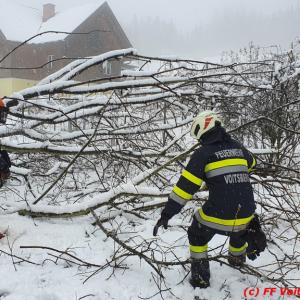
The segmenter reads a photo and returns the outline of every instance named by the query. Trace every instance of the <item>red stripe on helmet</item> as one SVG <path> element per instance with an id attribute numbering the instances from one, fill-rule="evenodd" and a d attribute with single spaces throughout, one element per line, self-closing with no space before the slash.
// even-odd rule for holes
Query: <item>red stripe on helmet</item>
<path id="1" fill-rule="evenodd" d="M 214 117 L 206 117 L 205 120 L 204 129 L 206 129 L 209 125 L 211 121 L 213 118 Z"/>

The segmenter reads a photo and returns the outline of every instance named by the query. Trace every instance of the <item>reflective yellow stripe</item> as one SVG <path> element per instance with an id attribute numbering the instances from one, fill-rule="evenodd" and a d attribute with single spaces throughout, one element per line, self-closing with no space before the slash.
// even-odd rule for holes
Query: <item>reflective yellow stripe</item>
<path id="1" fill-rule="evenodd" d="M 249 217 L 246 218 L 234 219 L 229 220 L 225 219 L 221 219 L 214 217 L 209 216 L 204 213 L 202 209 L 199 209 L 199 213 L 202 219 L 206 221 L 218 224 L 229 226 L 237 226 L 247 224 L 251 221 L 254 216 L 253 215 Z"/>
<path id="2" fill-rule="evenodd" d="M 181 175 L 191 182 L 199 186 L 202 184 L 203 180 L 197 177 L 191 173 L 186 170 L 183 170 L 182 174 Z"/>
<path id="3" fill-rule="evenodd" d="M 206 252 L 208 249 L 208 244 L 207 244 L 203 246 L 196 246 L 190 245 L 190 251 L 192 252 L 199 253 Z"/>
<path id="4" fill-rule="evenodd" d="M 247 160 L 243 159 L 226 159 L 219 161 L 210 163 L 205 166 L 205 172 L 207 172 L 216 169 L 228 166 L 243 165 L 248 166 Z"/>
<path id="5" fill-rule="evenodd" d="M 173 191 L 175 194 L 182 198 L 186 200 L 188 200 L 192 199 L 192 195 L 184 191 L 178 187 L 176 186 L 174 186 Z"/>
<path id="6" fill-rule="evenodd" d="M 253 169 L 256 165 L 256 160 L 252 155 L 253 161 L 251 167 L 247 170 L 251 171 L 253 170 Z"/>
<path id="7" fill-rule="evenodd" d="M 246 242 L 242 247 L 238 248 L 232 247 L 234 246 L 229 245 L 229 251 L 232 252 L 241 252 L 245 250 L 248 246 L 248 245 Z"/>

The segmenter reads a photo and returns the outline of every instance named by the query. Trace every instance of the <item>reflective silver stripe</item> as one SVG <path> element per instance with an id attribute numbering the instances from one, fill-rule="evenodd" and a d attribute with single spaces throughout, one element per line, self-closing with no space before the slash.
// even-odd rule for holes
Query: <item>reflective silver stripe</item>
<path id="1" fill-rule="evenodd" d="M 194 259 L 201 259 L 206 258 L 208 257 L 207 252 L 203 252 L 197 253 L 199 252 L 194 252 L 190 251 L 190 257 Z"/>
<path id="2" fill-rule="evenodd" d="M 198 211 L 196 211 L 195 216 L 198 222 L 208 227 L 222 231 L 233 232 L 238 232 L 246 229 L 248 225 L 248 224 L 237 225 L 231 226 L 219 224 L 207 221 L 202 219 Z"/>
<path id="3" fill-rule="evenodd" d="M 187 203 L 187 200 L 184 199 L 179 196 L 173 192 L 170 193 L 170 198 L 179 204 L 183 206 Z"/>
<path id="4" fill-rule="evenodd" d="M 206 177 L 209 178 L 225 174 L 233 173 L 238 172 L 244 172 L 248 173 L 248 168 L 245 166 L 240 165 L 236 166 L 229 166 L 223 167 L 209 171 L 206 173 Z"/>

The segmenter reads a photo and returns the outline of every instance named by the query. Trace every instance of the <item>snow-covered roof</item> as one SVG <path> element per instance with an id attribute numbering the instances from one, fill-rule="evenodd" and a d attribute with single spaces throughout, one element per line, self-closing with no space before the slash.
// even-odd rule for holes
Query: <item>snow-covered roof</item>
<path id="1" fill-rule="evenodd" d="M 57 31 L 72 32 L 85 20 L 100 7 L 99 3 L 85 4 L 78 6 L 71 6 L 67 9 L 60 11 L 56 11 L 56 15 L 45 22 L 42 22 L 43 7 L 36 8 L 27 6 L 10 1 L 4 0 L 0 0 L 0 9 L 1 13 L 0 22 L 0 29 L 6 38 L 6 39 L 14 41 L 24 41 L 33 36 L 39 33 L 47 31 Z M 41 43 L 60 40 L 64 39 L 67 36 L 64 34 L 45 34 L 38 37 L 31 41 L 33 43 Z"/>

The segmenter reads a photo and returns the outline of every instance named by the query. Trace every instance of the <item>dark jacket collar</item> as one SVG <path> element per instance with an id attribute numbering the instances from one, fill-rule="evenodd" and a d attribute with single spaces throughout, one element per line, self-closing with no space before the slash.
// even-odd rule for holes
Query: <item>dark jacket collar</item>
<path id="1" fill-rule="evenodd" d="M 219 126 L 217 126 L 215 127 L 203 134 L 204 135 L 200 138 L 200 142 L 203 146 L 204 145 L 212 144 L 218 142 L 228 141 L 232 138 L 230 136 L 223 127 Z"/>

